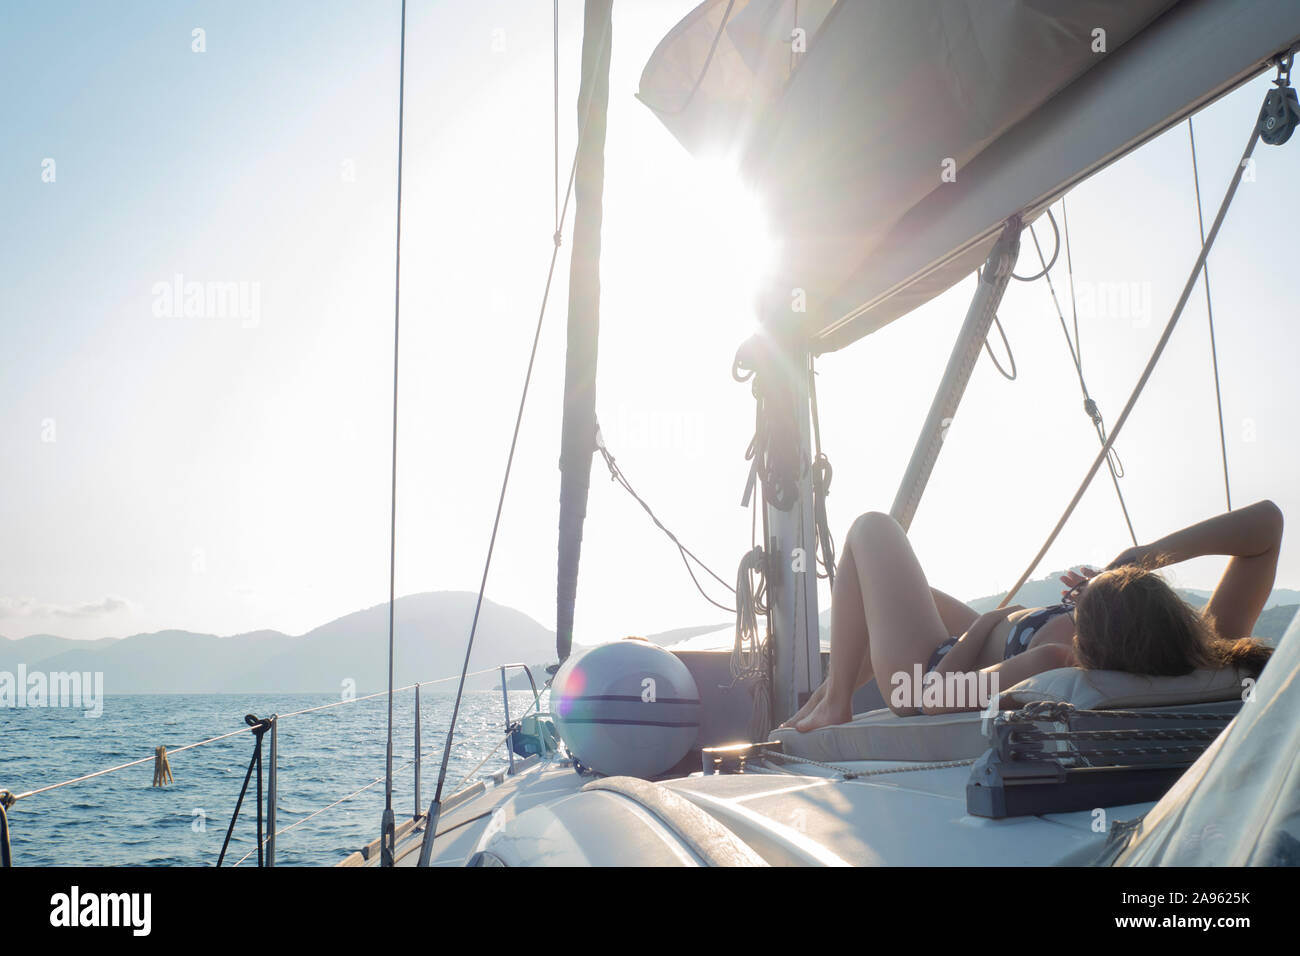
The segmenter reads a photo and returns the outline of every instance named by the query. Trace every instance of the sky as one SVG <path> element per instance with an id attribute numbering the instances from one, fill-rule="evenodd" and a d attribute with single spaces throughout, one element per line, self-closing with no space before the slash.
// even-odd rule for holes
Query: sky
<path id="1" fill-rule="evenodd" d="M 0 357 L 0 530 L 0 634 L 108 638 L 172 627 L 228 635 L 267 627 L 295 634 L 388 598 L 399 2 L 55 3 L 7 3 L 0 15 L 0 196 Z M 551 4 L 532 0 L 410 2 L 407 22 L 396 591 L 477 590 L 551 250 L 554 198 Z M 632 95 L 655 44 L 694 4 L 655 0 L 616 2 L 606 167 L 597 412 L 607 444 L 632 484 L 688 546 L 728 579 L 750 543 L 750 514 L 739 507 L 754 413 L 749 389 L 730 380 L 731 356 L 754 322 L 748 303 L 765 237 L 761 207 L 723 168 L 694 160 Z M 1046 285 L 1013 283 L 999 313 L 1018 363 L 1010 382 L 982 355 L 909 534 L 932 585 L 968 600 L 1014 583 L 1065 507 L 1098 448 Z M 1243 184 L 1210 261 L 1232 504 L 1272 498 L 1290 517 L 1300 504 L 1293 417 L 1299 395 L 1290 236 L 1280 227 L 1300 217 L 1295 146 L 1258 149 L 1254 181 Z M 1174 304 L 1199 246 L 1185 124 L 1078 186 L 1067 198 L 1076 288 L 1132 283 L 1141 306 L 1124 316 L 1081 310 L 1083 371 L 1108 423 L 1117 418 Z M 836 470 L 828 507 L 837 540 L 861 511 L 888 510 L 976 282 L 973 276 L 904 319 L 818 362 L 822 443 Z M 1199 288 L 1117 445 L 1136 533 L 1143 542 L 1226 510 L 1204 296 Z M 672 546 L 594 461 L 574 635 L 578 644 L 727 620 L 697 595 Z M 558 465 L 568 245 L 549 307 L 486 596 L 554 626 Z M 1206 222 L 1219 200 L 1269 82 L 1261 77 L 1195 117 Z M 1034 576 L 1078 562 L 1106 563 L 1131 542 L 1104 470 Z M 582 3 L 560 2 L 560 157 L 565 169 L 575 143 Z M 1212 588 L 1227 559 L 1207 556 L 1166 571 L 1177 586 Z M 169 290 L 192 281 L 229 300 L 190 314 Z M 1300 558 L 1286 541 L 1276 585 L 1300 587 Z M 1019 272 L 1038 271 L 1027 236 Z"/>

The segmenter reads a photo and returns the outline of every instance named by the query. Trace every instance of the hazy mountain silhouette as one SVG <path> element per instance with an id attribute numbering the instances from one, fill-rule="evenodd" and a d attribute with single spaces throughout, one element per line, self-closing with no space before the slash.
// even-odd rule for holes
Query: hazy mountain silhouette
<path id="1" fill-rule="evenodd" d="M 87 671 L 103 673 L 106 694 L 146 693 L 340 692 L 346 680 L 354 681 L 357 695 L 379 692 L 387 687 L 388 607 L 385 603 L 341 617 L 297 637 L 264 630 L 229 637 L 170 630 L 116 639 L 81 641 L 40 634 L 18 640 L 0 640 L 0 669 L 15 673 L 20 662 L 30 672 Z M 394 613 L 396 686 L 460 674 L 476 596 L 468 592 L 431 592 L 398 598 Z M 524 613 L 484 600 L 470 671 L 510 662 L 554 659 L 554 633 Z M 499 686 L 496 673 L 467 681 L 469 688 Z M 455 681 L 431 689 L 455 690 Z"/>
<path id="2" fill-rule="evenodd" d="M 380 692 L 387 687 L 388 606 L 384 603 L 346 615 L 297 637 L 266 629 L 227 637 L 176 630 L 86 641 L 41 634 L 17 640 L 0 639 L 0 670 L 15 673 L 21 663 L 30 672 L 103 672 L 105 694 L 170 693 L 341 692 L 349 680 L 358 695 Z M 460 675 L 476 594 L 447 591 L 411 595 L 397 599 L 394 612 L 396 686 Z M 555 661 L 555 633 L 523 613 L 485 599 L 470 665 L 471 673 L 507 663 L 529 662 L 540 685 L 546 678 L 544 664 Z M 1257 637 L 1278 639 L 1296 613 L 1300 591 L 1276 589 L 1254 629 Z M 1025 584 L 1016 601 L 1026 606 L 1043 606 L 1059 602 L 1060 584 L 1056 574 Z M 650 642 L 667 647 L 728 625 L 724 622 L 644 635 Z M 499 687 L 499 674 L 494 671 L 467 679 L 470 689 Z M 1205 604 L 1210 592 L 1180 589 L 1179 593 L 1196 607 Z M 967 602 L 978 611 L 991 609 L 1000 599 L 1000 593 Z M 821 614 L 823 640 L 829 638 L 829 613 Z M 527 680 L 517 672 L 510 681 L 513 687 L 527 687 Z M 429 689 L 453 693 L 455 680 Z"/>

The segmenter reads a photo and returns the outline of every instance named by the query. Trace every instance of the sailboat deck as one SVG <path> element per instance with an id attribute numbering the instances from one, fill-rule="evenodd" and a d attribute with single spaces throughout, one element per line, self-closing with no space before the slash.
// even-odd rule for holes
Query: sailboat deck
<path id="1" fill-rule="evenodd" d="M 761 766 L 751 773 L 684 777 L 660 783 L 709 814 L 772 865 L 889 865 L 1018 866 L 1048 865 L 1101 848 L 1110 821 L 1138 818 L 1151 804 L 1138 804 L 1107 809 L 1107 826 L 1096 832 L 1094 812 L 1063 813 L 996 820 L 969 815 L 964 791 L 971 771 L 967 766 L 912 769 L 844 781 L 832 770 L 811 766 L 796 773 Z M 503 773 L 470 789 L 465 798 L 443 812 L 431 862 L 434 866 L 461 866 L 498 829 L 533 808 L 550 807 L 579 794 L 592 778 L 577 775 L 566 760 L 532 765 L 513 776 Z M 416 866 L 424 833 L 420 823 L 398 834 L 397 866 Z M 861 761 L 842 765 L 849 771 L 888 770 L 912 765 L 894 761 Z M 354 854 L 347 865 L 378 865 L 377 843 L 370 845 L 365 856 Z M 646 817 L 633 800 L 602 792 L 603 797 Z M 626 863 L 641 866 L 650 861 L 631 856 Z"/>

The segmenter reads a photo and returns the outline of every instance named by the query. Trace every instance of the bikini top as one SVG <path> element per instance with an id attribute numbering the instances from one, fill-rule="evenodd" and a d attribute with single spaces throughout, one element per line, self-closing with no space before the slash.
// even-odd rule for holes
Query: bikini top
<path id="1" fill-rule="evenodd" d="M 1003 660 L 1009 659 L 1027 650 L 1032 637 L 1041 626 L 1054 617 L 1073 611 L 1075 605 L 1059 604 L 1053 606 L 1041 608 L 1027 615 L 1015 624 L 1008 636 Z"/>

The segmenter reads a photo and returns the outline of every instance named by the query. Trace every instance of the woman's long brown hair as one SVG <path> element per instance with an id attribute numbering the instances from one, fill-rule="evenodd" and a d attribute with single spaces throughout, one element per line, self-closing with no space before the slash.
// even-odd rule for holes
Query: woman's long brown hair
<path id="1" fill-rule="evenodd" d="M 1220 668 L 1232 666 L 1257 676 L 1271 655 L 1273 648 L 1251 637 L 1232 639 L 1221 637 L 1211 616 L 1202 614 L 1183 601 L 1154 569 L 1162 564 L 1158 555 L 1153 555 L 1142 565 L 1126 565 L 1096 575 L 1083 589 L 1077 601 L 1075 651 L 1081 665 L 1090 669 L 1117 670 L 1150 675 L 1179 676 L 1200 668 Z"/>

